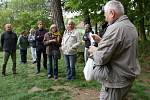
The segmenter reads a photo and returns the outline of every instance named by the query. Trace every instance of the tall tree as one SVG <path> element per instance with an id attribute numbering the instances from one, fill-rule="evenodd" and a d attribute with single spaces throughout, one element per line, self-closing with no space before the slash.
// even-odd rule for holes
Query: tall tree
<path id="1" fill-rule="evenodd" d="M 74 11 L 76 12 L 77 11 L 81 12 L 81 15 L 83 18 L 84 23 L 87 24 L 87 23 L 91 25 L 91 23 L 95 25 L 95 32 L 97 32 L 97 23 L 104 20 L 104 17 L 101 17 L 104 15 L 100 14 L 97 14 L 98 11 L 101 11 L 100 6 L 100 5 L 104 4 L 107 0 L 63 0 L 65 3 L 65 9 L 66 11 L 70 11 L 74 12 Z"/>
<path id="2" fill-rule="evenodd" d="M 138 14 L 140 15 L 139 24 L 139 34 L 142 39 L 147 40 L 145 32 L 145 25 L 144 27 L 145 22 L 143 21 L 145 21 L 144 16 L 145 16 L 144 7 L 145 6 L 143 0 L 137 0 Z"/>
<path id="3" fill-rule="evenodd" d="M 90 17 L 88 9 L 86 9 L 83 11 L 84 23 L 85 24 L 89 24 L 91 27 Z"/>
<path id="4" fill-rule="evenodd" d="M 36 27 L 36 22 L 39 20 L 41 20 L 46 23 L 45 24 L 46 28 L 50 26 L 51 22 L 50 18 L 49 17 L 47 7 L 45 1 L 46 0 L 6 0 L 10 2 L 5 2 L 7 3 L 7 7 L 6 7 L 4 2 L 4 5 L 0 5 L 0 25 L 4 25 L 5 23 L 9 23 L 13 24 L 14 28 L 14 30 L 18 33 L 19 33 L 24 30 L 28 30 L 32 27 Z M 0 32 L 3 27 L 1 26 L 0 26 L 1 30 L 0 28 Z"/>
<path id="5" fill-rule="evenodd" d="M 148 0 L 121 0 L 121 1 L 123 4 L 125 8 L 125 15 L 126 13 L 131 20 L 136 26 L 138 30 L 139 36 L 142 40 L 147 40 L 145 32 L 145 19 L 149 17 L 146 16 L 149 16 L 149 11 L 146 7 L 150 6 L 150 3 L 148 3 Z"/>
<path id="6" fill-rule="evenodd" d="M 50 4 L 50 8 L 52 16 L 52 22 L 57 25 L 58 29 L 59 30 L 62 35 L 65 29 L 64 22 L 62 14 L 61 1 L 62 0 L 49 0 Z"/>

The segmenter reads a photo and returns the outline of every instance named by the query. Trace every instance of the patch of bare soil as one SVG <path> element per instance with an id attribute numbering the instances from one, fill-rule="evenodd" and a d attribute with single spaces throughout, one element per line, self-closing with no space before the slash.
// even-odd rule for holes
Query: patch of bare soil
<path id="1" fill-rule="evenodd" d="M 76 96 L 73 97 L 73 100 L 98 100 L 99 98 L 99 92 L 94 90 L 84 89 L 86 90 L 79 90 Z"/>
<path id="2" fill-rule="evenodd" d="M 44 91 L 40 88 L 36 87 L 32 87 L 28 92 L 29 93 L 37 92 L 42 91 Z"/>
<path id="3" fill-rule="evenodd" d="M 72 100 L 98 100 L 99 98 L 99 92 L 95 90 L 87 89 L 81 89 L 68 86 L 53 86 L 52 89 L 57 90 L 66 89 L 64 90 L 69 91 L 69 94 L 70 92 L 72 96 Z"/>

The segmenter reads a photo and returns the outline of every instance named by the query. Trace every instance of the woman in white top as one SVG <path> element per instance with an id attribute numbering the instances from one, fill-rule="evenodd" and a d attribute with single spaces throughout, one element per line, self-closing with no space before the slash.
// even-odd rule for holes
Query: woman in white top
<path id="1" fill-rule="evenodd" d="M 35 64 L 36 62 L 36 57 L 37 59 L 36 52 L 36 47 L 35 34 L 35 30 L 36 29 L 32 28 L 30 29 L 30 33 L 28 37 L 28 40 L 31 47 L 32 59 L 32 63 Z"/>

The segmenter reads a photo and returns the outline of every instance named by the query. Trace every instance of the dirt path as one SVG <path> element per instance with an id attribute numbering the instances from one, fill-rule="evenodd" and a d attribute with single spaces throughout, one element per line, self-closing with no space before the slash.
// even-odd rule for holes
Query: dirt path
<path id="1" fill-rule="evenodd" d="M 68 91 L 70 91 L 70 92 L 72 95 L 72 100 L 98 100 L 99 94 L 99 92 L 94 90 L 86 89 L 80 89 L 68 86 L 53 86 L 55 87 L 51 87 L 56 90 L 60 89 L 64 89 Z"/>
<path id="2" fill-rule="evenodd" d="M 97 100 L 100 98 L 98 98 L 99 96 L 99 92 L 94 90 L 86 89 L 81 89 L 68 86 L 54 86 L 49 89 L 57 91 L 61 90 L 68 91 L 70 93 L 71 97 L 72 100 Z M 48 90 L 44 90 L 40 88 L 36 87 L 33 87 L 27 92 L 30 93 L 42 91 L 46 91 Z"/>

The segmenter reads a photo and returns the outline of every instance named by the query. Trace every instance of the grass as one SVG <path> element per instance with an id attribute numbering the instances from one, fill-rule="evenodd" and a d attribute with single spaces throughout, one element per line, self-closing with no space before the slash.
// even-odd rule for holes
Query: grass
<path id="1" fill-rule="evenodd" d="M 0 100 L 78 100 L 73 98 L 83 95 L 79 92 L 82 91 L 86 93 L 88 91 L 93 90 L 98 93 L 99 93 L 100 89 L 100 86 L 98 82 L 94 81 L 90 82 L 86 82 L 84 79 L 83 74 L 83 64 L 81 60 L 77 62 L 76 69 L 77 75 L 77 79 L 72 81 L 67 81 L 65 78 L 65 73 L 66 69 L 62 58 L 59 62 L 59 78 L 56 82 L 54 79 L 50 79 L 52 80 L 47 79 L 47 72 L 42 66 L 40 75 L 35 75 L 35 65 L 31 64 L 31 55 L 29 50 L 28 53 L 28 64 L 20 64 L 20 58 L 19 51 L 17 51 L 17 70 L 18 74 L 15 76 L 12 75 L 11 67 L 12 69 L 12 62 L 10 58 L 9 61 L 7 65 L 7 72 L 8 76 L 4 77 L 3 78 L 0 74 Z M 140 47 L 140 60 L 142 68 L 142 73 L 134 83 L 132 88 L 128 96 L 130 100 L 150 100 L 150 69 L 149 71 L 150 65 L 150 59 L 149 61 L 150 55 L 149 50 L 150 47 L 147 43 L 146 47 L 145 44 L 144 47 Z M 0 54 L 0 60 L 2 66 L 2 57 L 3 55 L 1 51 Z M 88 96 L 89 98 L 94 95 L 94 92 L 93 95 L 92 94 Z M 82 98 L 84 99 L 78 99 L 81 100 L 85 100 L 83 96 Z M 0 67 L 0 73 L 1 71 L 2 67 L 1 69 Z M 143 46 L 144 45 L 140 44 L 141 45 Z M 91 99 L 94 100 L 96 99 Z"/>
<path id="2" fill-rule="evenodd" d="M 56 82 L 54 79 L 49 80 L 48 78 L 47 80 L 47 72 L 42 66 L 41 71 L 42 72 L 38 75 L 35 75 L 35 67 L 36 65 L 31 64 L 31 59 L 30 52 L 29 50 L 28 57 L 28 64 L 21 64 L 19 63 L 20 61 L 19 51 L 17 51 L 17 70 L 18 74 L 15 76 L 12 75 L 12 69 L 11 71 L 12 66 L 12 62 L 10 58 L 9 61 L 7 65 L 7 75 L 9 76 L 3 77 L 0 74 L 0 100 L 71 100 L 72 98 L 72 93 L 70 93 L 71 90 L 75 88 L 88 88 L 95 89 L 94 85 L 95 86 L 99 87 L 99 84 L 96 83 L 98 82 L 88 83 L 84 80 L 82 71 L 83 69 L 83 65 L 81 64 L 76 65 L 77 69 L 76 71 L 78 72 L 77 76 L 77 80 L 71 81 L 67 81 L 65 78 L 65 69 L 66 69 L 62 58 L 59 62 L 59 78 Z M 2 62 L 2 51 L 0 54 L 1 55 L 0 62 Z M 1 70 L 3 68 L 0 68 L 0 72 Z"/>

